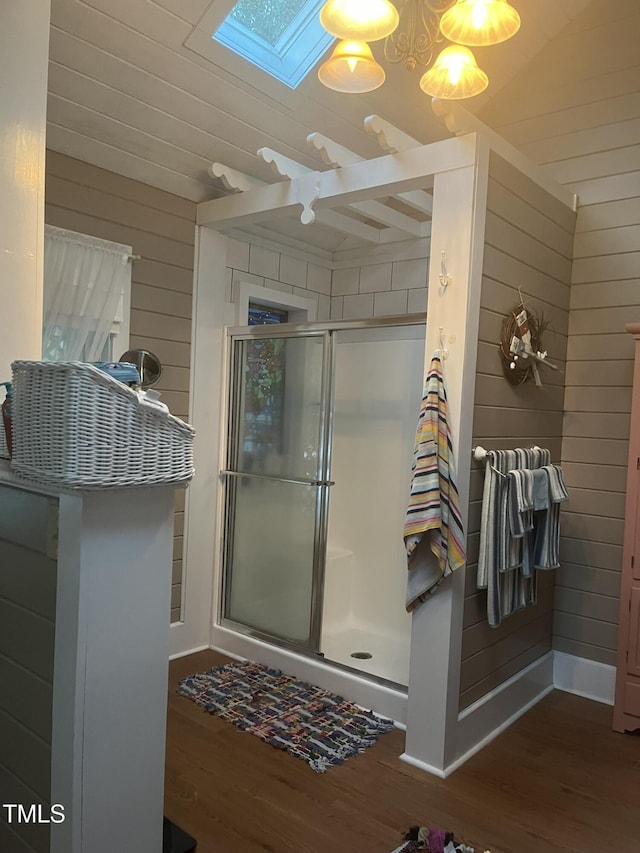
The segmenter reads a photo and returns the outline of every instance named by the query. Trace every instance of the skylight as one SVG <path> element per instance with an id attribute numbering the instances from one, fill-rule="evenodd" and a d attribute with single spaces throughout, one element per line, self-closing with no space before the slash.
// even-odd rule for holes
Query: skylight
<path id="1" fill-rule="evenodd" d="M 213 36 L 215 40 L 292 88 L 296 88 L 333 42 L 333 38 L 320 25 L 318 14 L 324 0 L 239 0 Z"/>

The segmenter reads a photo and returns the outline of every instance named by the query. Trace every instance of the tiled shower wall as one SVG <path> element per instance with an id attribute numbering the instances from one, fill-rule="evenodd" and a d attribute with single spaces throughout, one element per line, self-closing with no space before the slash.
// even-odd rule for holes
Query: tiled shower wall
<path id="1" fill-rule="evenodd" d="M 317 320 L 328 320 L 330 312 L 331 273 L 329 269 L 298 257 L 294 257 L 256 244 L 229 239 L 227 254 L 227 275 L 225 295 L 225 303 L 236 303 L 239 283 L 251 284 L 314 300 L 317 305 Z"/>
<path id="2" fill-rule="evenodd" d="M 362 319 L 381 316 L 426 312 L 427 294 L 428 258 L 424 257 L 339 268 L 332 271 L 327 267 L 254 244 L 228 239 L 226 295 L 224 300 L 228 303 L 237 302 L 237 288 L 240 283 L 247 283 L 316 300 L 318 320 Z"/>
<path id="3" fill-rule="evenodd" d="M 427 304 L 428 257 L 337 269 L 333 271 L 331 293 L 331 320 L 352 319 L 426 312 Z"/>

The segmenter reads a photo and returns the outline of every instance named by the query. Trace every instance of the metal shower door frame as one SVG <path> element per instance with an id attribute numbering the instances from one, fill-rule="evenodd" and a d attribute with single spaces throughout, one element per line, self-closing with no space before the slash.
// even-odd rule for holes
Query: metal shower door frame
<path id="1" fill-rule="evenodd" d="M 324 589 L 324 573 L 329 505 L 331 452 L 333 369 L 335 340 L 329 329 L 306 323 L 306 328 L 293 324 L 274 324 L 228 330 L 229 359 L 227 419 L 224 454 L 227 466 L 219 473 L 225 484 L 222 562 L 222 593 L 220 599 L 219 621 L 222 626 L 231 628 L 250 637 L 311 654 L 319 654 L 322 625 L 322 609 Z M 229 599 L 235 524 L 235 485 L 239 476 L 291 484 L 311 486 L 316 489 L 312 569 L 312 582 L 308 644 L 289 642 L 278 635 L 266 633 L 225 616 Z M 240 342 L 268 338 L 322 338 L 323 344 L 318 445 L 317 479 L 291 478 L 242 472 L 233 469 L 231 462 L 237 446 L 240 419 L 236 414 L 236 404 L 240 397 L 242 378 L 239 366 Z"/>
<path id="2" fill-rule="evenodd" d="M 228 359 L 228 394 L 227 421 L 223 454 L 227 467 L 219 472 L 225 484 L 220 608 L 218 615 L 219 624 L 250 637 L 313 656 L 321 655 L 321 641 L 325 571 L 331 479 L 331 454 L 333 423 L 333 398 L 335 382 L 335 353 L 337 332 L 403 326 L 424 326 L 427 322 L 425 313 L 418 313 L 347 321 L 334 321 L 242 327 L 229 327 L 227 331 Z M 315 480 L 289 479 L 266 476 L 262 478 L 318 487 L 316 502 L 310 628 L 310 641 L 308 645 L 286 641 L 280 637 L 263 632 L 228 618 L 224 614 L 229 592 L 229 574 L 233 544 L 234 521 L 230 493 L 239 474 L 228 467 L 233 438 L 231 434 L 234 400 L 238 399 L 240 378 L 235 345 L 238 341 L 280 337 L 312 337 L 324 337 L 319 445 L 319 478 Z"/>

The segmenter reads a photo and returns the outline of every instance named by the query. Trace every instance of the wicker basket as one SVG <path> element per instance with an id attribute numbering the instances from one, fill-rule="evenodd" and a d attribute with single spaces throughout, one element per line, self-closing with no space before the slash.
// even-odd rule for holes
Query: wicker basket
<path id="1" fill-rule="evenodd" d="M 120 382 L 89 364 L 78 362 L 51 363 L 16 360 L 12 365 L 14 389 L 13 408 L 13 469 L 22 476 L 82 489 L 141 486 L 165 483 L 185 483 L 193 477 L 193 428 L 176 417 L 142 403 L 135 392 Z"/>

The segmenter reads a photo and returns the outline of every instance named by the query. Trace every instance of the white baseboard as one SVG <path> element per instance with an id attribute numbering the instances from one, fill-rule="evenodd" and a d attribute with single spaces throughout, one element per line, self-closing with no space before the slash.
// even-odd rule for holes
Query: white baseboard
<path id="1" fill-rule="evenodd" d="M 459 714 L 456 742 L 456 759 L 444 769 L 444 777 L 448 776 L 489 743 L 538 702 L 553 689 L 553 653 L 549 652 L 503 683 Z"/>
<path id="2" fill-rule="evenodd" d="M 616 667 L 556 651 L 554 653 L 553 682 L 554 688 L 610 705 L 614 705 Z"/>
<path id="3" fill-rule="evenodd" d="M 428 764 L 411 756 L 406 753 L 402 753 L 399 757 L 402 761 L 410 765 L 426 772 L 430 774 L 444 779 L 446 777 L 447 773 L 439 768 Z"/>
<path id="4" fill-rule="evenodd" d="M 178 652 L 170 655 L 169 657 L 169 661 L 177 659 L 206 650 L 210 649 L 210 644 L 206 644 L 194 648 Z"/>

